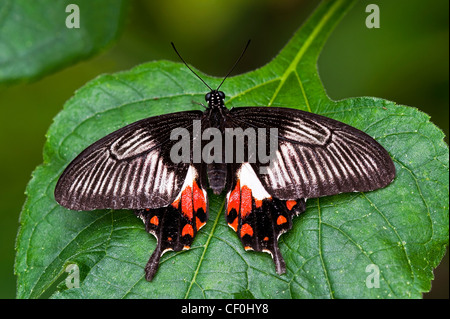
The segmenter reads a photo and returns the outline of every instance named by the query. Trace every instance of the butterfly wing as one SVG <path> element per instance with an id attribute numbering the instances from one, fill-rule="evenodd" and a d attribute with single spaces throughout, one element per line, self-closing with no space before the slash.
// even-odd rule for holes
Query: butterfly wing
<path id="1" fill-rule="evenodd" d="M 192 127 L 193 121 L 201 118 L 203 112 L 197 111 L 187 111 L 152 117 L 135 122 L 116 131 L 97 141 L 87 148 L 69 164 L 59 179 L 55 189 L 55 198 L 58 203 L 67 208 L 75 210 L 114 209 L 145 209 L 162 207 L 171 204 L 179 193 L 189 169 L 189 163 L 173 163 L 170 157 L 170 150 L 177 141 L 169 139 L 173 129 L 181 127 L 186 128 Z"/>
<path id="2" fill-rule="evenodd" d="M 206 223 L 208 216 L 208 199 L 206 189 L 206 179 L 204 167 L 200 164 L 190 164 L 182 186 L 178 195 L 170 205 L 163 207 L 154 209 L 136 210 L 135 214 L 143 220 L 147 231 L 155 236 L 157 240 L 157 245 L 145 268 L 146 278 L 149 282 L 152 280 L 158 268 L 161 256 L 168 251 L 178 251 L 190 249 L 196 234 Z"/>
<path id="3" fill-rule="evenodd" d="M 181 128 L 189 130 L 193 125 L 193 121 L 202 119 L 202 111 L 188 111 L 152 117 L 135 122 L 110 134 L 91 145 L 70 163 L 59 179 L 55 189 L 55 199 L 63 206 L 74 210 L 113 209 L 134 209 L 136 215 L 142 219 L 148 232 L 156 237 L 157 245 L 145 268 L 146 279 L 150 281 L 157 271 L 161 256 L 169 250 L 177 251 L 189 249 L 198 230 L 205 225 L 208 218 L 208 202 L 206 190 L 206 177 L 203 165 L 195 164 L 191 161 L 174 163 L 171 157 L 171 151 L 178 139 L 171 140 L 171 131 Z M 190 160 L 193 152 L 189 152 Z"/>
<path id="4" fill-rule="evenodd" d="M 230 114 L 234 123 L 245 127 L 264 128 L 276 128 L 278 132 L 278 148 L 270 166 L 266 167 L 266 173 L 258 175 L 265 189 L 274 197 L 287 200 L 301 198 L 314 198 L 347 192 L 370 191 L 387 186 L 395 178 L 395 166 L 387 151 L 369 135 L 355 128 L 338 121 L 312 113 L 294 109 L 271 107 L 243 107 L 231 109 Z M 255 172 L 259 173 L 260 163 L 254 163 Z"/>
<path id="5" fill-rule="evenodd" d="M 272 257 L 275 264 L 277 273 L 281 274 L 285 272 L 286 266 L 278 245 L 278 240 L 280 235 L 291 229 L 293 217 L 303 212 L 306 208 L 304 199 L 292 200 L 281 200 L 270 195 L 263 186 L 253 168 L 249 163 L 243 163 L 239 164 L 230 164 L 234 173 L 232 176 L 231 188 L 227 194 L 225 216 L 228 224 L 237 234 L 245 250 L 252 250 L 269 253 Z"/>
<path id="6" fill-rule="evenodd" d="M 395 177 L 395 168 L 389 155 L 384 148 L 368 135 L 343 123 L 318 115 L 293 109 L 268 107 L 244 107 L 231 109 L 229 118 L 230 126 L 238 127 L 244 130 L 248 128 L 262 128 L 266 132 L 265 149 L 270 150 L 269 128 L 276 128 L 276 153 L 270 166 L 263 166 L 261 162 L 249 160 L 253 157 L 247 141 L 245 152 L 246 157 L 245 162 L 230 164 L 232 180 L 227 195 L 226 219 L 228 224 L 238 235 L 245 249 L 270 253 L 275 264 L 277 273 L 281 274 L 285 272 L 286 266 L 278 246 L 278 237 L 292 227 L 292 218 L 306 210 L 305 199 L 354 191 L 368 191 L 387 186 Z M 257 145 L 260 140 L 256 139 Z"/>

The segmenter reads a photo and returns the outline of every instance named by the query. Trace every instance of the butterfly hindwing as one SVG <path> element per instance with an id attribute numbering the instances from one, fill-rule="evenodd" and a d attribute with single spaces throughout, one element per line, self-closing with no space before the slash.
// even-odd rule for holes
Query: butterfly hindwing
<path id="1" fill-rule="evenodd" d="M 179 193 L 171 204 L 162 208 L 138 210 L 134 213 L 143 220 L 147 231 L 155 236 L 157 240 L 157 246 L 145 267 L 146 279 L 151 281 L 158 268 L 160 257 L 167 251 L 189 250 L 199 229 L 205 225 L 208 218 L 208 202 L 207 193 L 201 177 L 202 172 L 201 165 L 190 165 Z"/>
<path id="2" fill-rule="evenodd" d="M 282 200 L 272 197 L 264 188 L 252 167 L 249 163 L 244 163 L 238 166 L 232 165 L 238 167 L 235 172 L 231 188 L 227 195 L 226 219 L 228 224 L 237 234 L 245 250 L 252 250 L 266 252 L 272 256 L 278 273 L 281 274 L 285 272 L 286 266 L 278 245 L 278 240 L 281 234 L 292 228 L 292 218 L 305 210 L 305 202 L 303 199 L 293 200 Z"/>

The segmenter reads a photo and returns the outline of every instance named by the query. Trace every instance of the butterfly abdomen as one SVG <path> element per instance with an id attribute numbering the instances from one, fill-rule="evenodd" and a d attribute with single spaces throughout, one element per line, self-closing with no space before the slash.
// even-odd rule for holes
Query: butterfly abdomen
<path id="1" fill-rule="evenodd" d="M 207 172 L 209 184 L 210 187 L 216 195 L 220 194 L 223 190 L 225 188 L 227 177 L 227 165 L 224 163 L 211 163 L 213 164 L 208 164 L 207 168 Z"/>

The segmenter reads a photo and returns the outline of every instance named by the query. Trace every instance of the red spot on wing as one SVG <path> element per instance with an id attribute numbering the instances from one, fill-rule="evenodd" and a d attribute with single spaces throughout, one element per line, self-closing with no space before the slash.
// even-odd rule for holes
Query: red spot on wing
<path id="1" fill-rule="evenodd" d="M 280 215 L 277 219 L 277 225 L 279 225 L 283 224 L 287 222 L 287 220 L 284 216 Z"/>
<path id="2" fill-rule="evenodd" d="M 182 236 L 189 235 L 193 238 L 194 236 L 194 231 L 192 225 L 188 224 L 187 224 L 183 227 L 182 232 Z"/>
<path id="3" fill-rule="evenodd" d="M 286 202 L 286 207 L 289 209 L 287 210 L 292 210 L 292 208 L 298 203 L 294 200 L 289 200 L 287 201 Z"/>
<path id="4" fill-rule="evenodd" d="M 241 218 L 245 218 L 247 215 L 251 213 L 252 209 L 252 194 L 251 189 L 244 185 L 241 190 L 241 208 L 240 212 L 241 214 Z"/>
<path id="5" fill-rule="evenodd" d="M 172 204 L 172 206 L 176 209 L 180 208 L 179 207 L 180 198 L 176 199 Z"/>
<path id="6" fill-rule="evenodd" d="M 157 216 L 156 215 L 154 216 L 150 219 L 150 223 L 156 226 L 160 225 L 159 224 L 159 220 Z"/>
<path id="7" fill-rule="evenodd" d="M 236 217 L 233 222 L 228 224 L 229 225 L 233 228 L 235 232 L 237 232 L 238 224 L 238 217 Z"/>
<path id="8" fill-rule="evenodd" d="M 263 237 L 265 238 L 262 240 L 267 241 L 269 240 L 269 237 L 265 236 L 267 237 Z"/>
<path id="9" fill-rule="evenodd" d="M 202 208 L 205 213 L 206 211 L 206 202 L 205 197 L 203 192 L 198 186 L 195 180 L 193 183 L 193 196 L 194 210 L 197 212 L 199 208 Z"/>
<path id="10" fill-rule="evenodd" d="M 246 235 L 253 236 L 253 229 L 249 224 L 246 224 L 242 225 L 240 234 L 241 238 Z"/>
<path id="11" fill-rule="evenodd" d="M 193 217 L 193 204 L 192 193 L 192 189 L 190 186 L 186 186 L 182 193 L 181 200 L 181 208 L 182 212 L 185 216 L 191 220 Z"/>
<path id="12" fill-rule="evenodd" d="M 235 188 L 234 189 L 230 194 L 227 205 L 227 214 L 233 209 L 235 209 L 237 213 L 238 211 L 239 213 L 240 199 L 240 182 L 238 179 L 238 181 Z"/>
<path id="13" fill-rule="evenodd" d="M 197 216 L 196 219 L 196 229 L 198 230 L 203 227 L 206 223 L 205 222 L 201 222 L 199 218 Z"/>
<path id="14" fill-rule="evenodd" d="M 262 205 L 262 200 L 256 199 L 255 197 L 254 201 L 255 199 L 255 204 L 256 208 L 260 208 Z"/>

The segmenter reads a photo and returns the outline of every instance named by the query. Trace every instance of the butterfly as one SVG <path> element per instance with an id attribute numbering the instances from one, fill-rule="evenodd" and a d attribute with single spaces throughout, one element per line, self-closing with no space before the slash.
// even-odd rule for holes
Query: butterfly
<path id="1" fill-rule="evenodd" d="M 157 245 L 145 267 L 145 277 L 150 282 L 155 275 L 162 255 L 168 251 L 189 250 L 198 232 L 208 221 L 208 186 L 216 195 L 226 191 L 225 219 L 228 225 L 237 233 L 245 250 L 263 251 L 271 254 L 277 274 L 285 273 L 286 265 L 278 245 L 279 236 L 291 229 L 293 218 L 306 210 L 306 199 L 348 192 L 367 192 L 387 186 L 395 178 L 395 167 L 388 153 L 378 142 L 362 131 L 338 121 L 319 115 L 295 109 L 279 107 L 240 107 L 229 109 L 224 104 L 225 94 L 219 89 L 241 58 L 250 42 L 217 89 L 213 89 L 196 74 L 183 59 L 172 43 L 173 48 L 183 62 L 210 90 L 205 96 L 206 105 L 204 111 L 195 110 L 172 113 L 143 119 L 128 125 L 102 138 L 85 149 L 67 166 L 58 181 L 55 190 L 55 199 L 61 205 L 72 210 L 84 211 L 99 209 L 131 209 L 144 222 L 146 230 L 157 238 Z M 177 135 L 187 138 L 182 145 L 181 140 L 173 137 Z"/>

